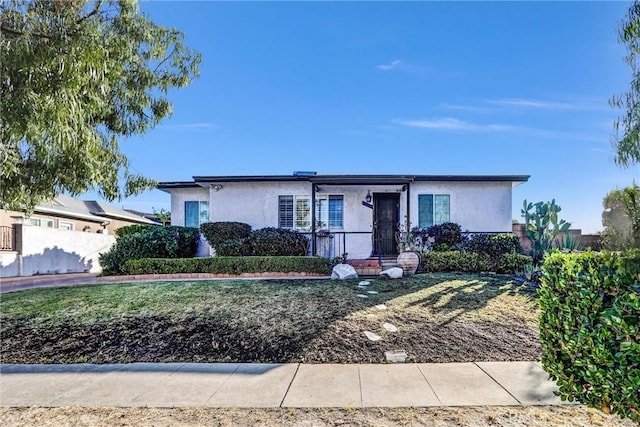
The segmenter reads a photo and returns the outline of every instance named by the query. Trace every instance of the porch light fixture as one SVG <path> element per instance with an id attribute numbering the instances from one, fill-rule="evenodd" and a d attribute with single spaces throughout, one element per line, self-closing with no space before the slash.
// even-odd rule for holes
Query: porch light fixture
<path id="1" fill-rule="evenodd" d="M 369 189 L 365 198 L 365 200 L 367 203 L 371 203 L 372 199 L 372 197 L 370 192 Z"/>
<path id="2" fill-rule="evenodd" d="M 220 191 L 223 187 L 222 185 L 218 184 L 212 184 L 211 186 L 211 190 L 212 189 L 217 192 L 218 191 Z"/>

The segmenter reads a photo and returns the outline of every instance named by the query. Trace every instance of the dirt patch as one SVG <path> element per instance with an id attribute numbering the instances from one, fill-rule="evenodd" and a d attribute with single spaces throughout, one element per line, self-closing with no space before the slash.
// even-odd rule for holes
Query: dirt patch
<path id="1" fill-rule="evenodd" d="M 379 323 L 348 320 L 335 321 L 328 327 L 318 324 L 301 324 L 295 331 L 285 327 L 265 333 L 264 328 L 235 319 L 210 317 L 186 317 L 179 319 L 155 316 L 99 322 L 87 325 L 65 323 L 58 325 L 26 325 L 19 321 L 5 322 L 2 340 L 3 363 L 117 363 L 140 362 L 259 362 L 356 363 L 384 363 L 384 352 L 393 349 L 403 349 L 408 353 L 410 362 L 451 362 L 486 361 L 536 360 L 541 353 L 536 329 L 517 324 L 502 324 L 486 321 L 452 322 L 445 324 L 433 324 L 426 322 L 395 321 L 404 329 L 404 333 L 386 333 L 381 341 L 371 342 L 363 335 L 363 330 L 374 330 L 379 334 Z"/>
<path id="2" fill-rule="evenodd" d="M 94 408 L 72 407 L 50 408 L 0 408 L 0 424 L 7 426 L 31 426 L 36 425 L 45 427 L 62 426 L 138 426 L 142 427 L 197 426 L 334 426 L 338 425 L 351 427 L 372 426 L 474 426 L 478 427 L 495 426 L 513 427 L 530 426 L 632 426 L 632 422 L 613 416 L 607 416 L 594 410 L 581 407 L 542 406 L 538 407 L 477 407 L 455 408 L 329 409 L 238 409 L 216 408 Z"/>

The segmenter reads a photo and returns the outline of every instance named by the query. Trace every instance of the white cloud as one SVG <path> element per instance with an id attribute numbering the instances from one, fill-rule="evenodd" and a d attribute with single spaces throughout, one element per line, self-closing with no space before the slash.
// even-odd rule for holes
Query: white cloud
<path id="1" fill-rule="evenodd" d="M 517 127 L 509 125 L 497 124 L 477 124 L 461 120 L 454 118 L 448 117 L 446 118 L 426 119 L 410 120 L 394 119 L 392 122 L 403 126 L 419 128 L 443 130 L 472 131 L 487 131 L 500 132 L 513 131 L 518 129 Z"/>
<path id="2" fill-rule="evenodd" d="M 520 107 L 529 108 L 552 109 L 578 109 L 587 107 L 583 105 L 560 102 L 554 102 L 537 100 L 514 98 L 507 98 L 503 99 L 494 99 L 486 100 L 485 102 L 496 105 L 507 107 Z"/>
<path id="3" fill-rule="evenodd" d="M 395 119 L 391 122 L 395 124 L 408 127 L 433 130 L 471 132 L 498 132 L 518 134 L 524 136 L 553 139 L 575 140 L 591 142 L 602 142 L 607 138 L 595 133 L 590 133 L 570 131 L 561 131 L 531 127 L 491 123 L 474 123 L 450 117 L 443 118 L 421 119 L 408 120 L 402 119 Z"/>
<path id="4" fill-rule="evenodd" d="M 388 64 L 385 64 L 377 65 L 376 68 L 382 71 L 387 71 L 397 69 L 403 67 L 405 64 L 405 62 L 401 60 L 397 59 L 392 61 Z"/>
<path id="5" fill-rule="evenodd" d="M 479 113 L 484 113 L 492 111 L 496 111 L 494 109 L 483 107 L 464 105 L 441 103 L 439 106 L 442 108 L 450 110 L 465 111 Z"/>

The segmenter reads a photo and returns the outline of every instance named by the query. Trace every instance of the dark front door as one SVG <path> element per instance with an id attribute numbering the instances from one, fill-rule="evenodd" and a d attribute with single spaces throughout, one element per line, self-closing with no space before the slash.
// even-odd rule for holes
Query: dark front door
<path id="1" fill-rule="evenodd" d="M 374 254 L 382 256 L 389 255 L 397 255 L 396 233 L 399 221 L 399 201 L 400 195 L 391 193 L 374 193 L 373 197 L 374 201 L 373 220 L 373 234 Z"/>

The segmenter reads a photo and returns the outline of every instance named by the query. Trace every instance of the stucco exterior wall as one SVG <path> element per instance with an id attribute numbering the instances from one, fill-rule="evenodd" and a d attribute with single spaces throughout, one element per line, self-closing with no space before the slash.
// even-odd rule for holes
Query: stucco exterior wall
<path id="1" fill-rule="evenodd" d="M 98 258 L 99 254 L 110 249 L 115 242 L 115 237 L 103 234 L 63 230 L 24 225 L 26 226 L 18 226 L 21 230 L 16 233 L 20 253 L 13 259 L 9 256 L 0 258 L 1 265 L 0 272 L 0 277 L 7 277 L 18 274 L 24 276 L 39 274 L 50 274 L 80 272 L 101 272 Z"/>
<path id="2" fill-rule="evenodd" d="M 278 195 L 298 195 L 311 196 L 311 182 L 248 182 L 244 183 L 224 183 L 219 191 L 203 189 L 171 189 L 172 225 L 184 225 L 184 201 L 210 201 L 210 220 L 214 222 L 219 221 L 235 221 L 247 223 L 254 229 L 278 226 Z M 423 194 L 450 194 L 450 221 L 460 224 L 463 230 L 476 231 L 498 231 L 509 232 L 511 228 L 511 182 L 415 182 L 410 185 L 410 227 L 418 226 L 418 195 Z M 343 250 L 347 251 L 349 259 L 368 258 L 372 251 L 373 210 L 361 204 L 368 191 L 373 195 L 377 193 L 392 193 L 399 194 L 399 220 L 404 225 L 407 217 L 407 192 L 402 190 L 402 185 L 355 186 L 320 185 L 317 195 L 344 195 L 344 230 L 335 230 L 334 243 L 336 250 L 333 255 L 340 255 Z M 341 231 L 348 232 L 343 240 L 347 243 L 343 248 Z"/>
<path id="3" fill-rule="evenodd" d="M 185 226 L 185 210 L 184 201 L 210 201 L 209 190 L 202 188 L 194 189 L 190 188 L 188 189 L 175 189 L 171 191 L 171 225 L 180 226 Z"/>
<path id="4" fill-rule="evenodd" d="M 510 182 L 417 182 L 411 184 L 411 227 L 418 226 L 418 194 L 450 194 L 450 221 L 459 224 L 463 231 L 482 232 L 511 232 L 512 192 L 512 186 Z"/>

